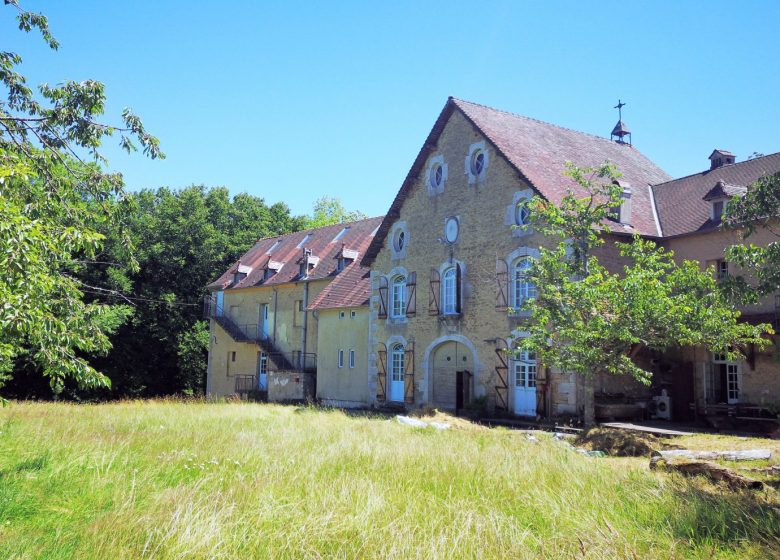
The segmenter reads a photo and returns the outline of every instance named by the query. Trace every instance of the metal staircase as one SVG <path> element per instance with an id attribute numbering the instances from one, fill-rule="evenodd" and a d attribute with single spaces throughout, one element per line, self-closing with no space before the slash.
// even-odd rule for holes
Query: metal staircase
<path id="1" fill-rule="evenodd" d="M 279 351 L 271 341 L 264 337 L 258 324 L 239 325 L 226 314 L 215 297 L 205 295 L 203 303 L 203 317 L 207 319 L 213 319 L 235 342 L 256 344 L 268 357 L 269 365 L 274 367 L 278 371 L 303 372 L 316 372 L 316 354 L 296 352 L 289 354 Z"/>

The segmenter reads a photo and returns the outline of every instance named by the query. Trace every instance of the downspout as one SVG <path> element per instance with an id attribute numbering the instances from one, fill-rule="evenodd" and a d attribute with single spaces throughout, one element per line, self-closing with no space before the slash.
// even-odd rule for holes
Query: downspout
<path id="1" fill-rule="evenodd" d="M 278 293 L 278 289 L 275 285 L 273 288 L 274 296 L 273 324 L 273 335 L 272 333 L 273 341 L 273 346 L 276 347 L 276 336 L 277 330 L 276 326 L 277 322 L 277 313 Z"/>
<path id="2" fill-rule="evenodd" d="M 302 304 L 303 308 L 303 316 L 302 339 L 301 343 L 302 347 L 299 367 L 303 370 L 305 363 L 305 357 L 307 341 L 308 304 L 309 282 L 304 282 L 303 296 L 303 300 Z"/>

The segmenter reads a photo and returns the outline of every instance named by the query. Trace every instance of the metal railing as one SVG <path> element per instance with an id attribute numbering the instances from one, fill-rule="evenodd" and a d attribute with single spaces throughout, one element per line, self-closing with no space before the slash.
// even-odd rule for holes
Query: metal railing
<path id="1" fill-rule="evenodd" d="M 237 375 L 235 378 L 235 392 L 240 395 L 241 394 L 246 394 L 253 391 L 258 390 L 259 386 L 257 376 L 253 375 Z"/>

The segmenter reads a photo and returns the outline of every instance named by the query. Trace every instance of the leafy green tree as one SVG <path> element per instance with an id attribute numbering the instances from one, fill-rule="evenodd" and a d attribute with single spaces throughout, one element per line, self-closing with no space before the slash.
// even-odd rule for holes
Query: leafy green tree
<path id="1" fill-rule="evenodd" d="M 92 261 L 102 248 L 105 237 L 100 231 L 111 228 L 120 236 L 132 206 L 125 200 L 121 175 L 104 172 L 98 164 L 103 160 L 99 148 L 107 136 L 118 135 L 121 146 L 128 151 L 136 150 L 135 141 L 150 158 L 164 157 L 158 142 L 128 108 L 122 114 L 123 126 L 106 125 L 98 120 L 105 110 L 104 86 L 97 81 L 66 82 L 58 86 L 41 85 L 35 94 L 17 68 L 23 59 L 16 52 L 0 52 L 0 82 L 5 94 L 0 106 L 0 288 L 0 374 L 6 377 L 20 357 L 35 363 L 56 391 L 61 390 L 67 378 L 87 387 L 107 386 L 109 381 L 89 364 L 85 355 L 106 352 L 110 346 L 108 335 L 127 317 L 127 308 L 88 301 L 75 269 Z M 20 9 L 17 0 L 5 0 L 6 7 L 16 11 L 19 28 L 26 32 L 37 29 L 51 49 L 59 48 L 44 16 Z"/>
<path id="2" fill-rule="evenodd" d="M 539 288 L 537 297 L 527 302 L 526 308 L 533 313 L 525 327 L 530 336 L 516 339 L 516 349 L 535 353 L 544 365 L 581 375 L 584 379 L 584 422 L 591 426 L 595 419 L 593 380 L 596 374 L 629 375 L 648 384 L 652 375 L 632 361 L 632 352 L 643 346 L 656 351 L 676 346 L 704 346 L 733 358 L 740 357 L 739 349 L 747 344 L 765 345 L 761 335 L 770 328 L 766 325 L 758 327 L 738 322 L 739 313 L 731 308 L 710 271 L 701 271 L 698 263 L 691 261 L 676 264 L 672 253 L 638 237 L 630 243 L 615 243 L 616 247 L 627 263 L 620 274 L 611 273 L 598 262 L 593 250 L 604 244 L 612 211 L 620 202 L 621 188 L 612 182 L 619 175 L 613 164 L 581 169 L 569 164 L 565 173 L 579 185 L 578 193 L 569 192 L 558 205 L 536 196 L 531 202 L 531 228 L 560 241 L 555 248 L 540 248 L 540 255 L 531 268 L 528 278 Z"/>
<path id="3" fill-rule="evenodd" d="M 725 285 L 733 299 L 742 303 L 756 303 L 761 297 L 780 291 L 780 224 L 778 220 L 780 216 L 780 173 L 761 178 L 752 185 L 743 197 L 734 197 L 728 203 L 724 220 L 725 226 L 738 230 L 742 239 L 747 242 L 730 246 L 726 252 L 726 259 L 740 267 L 745 273 L 731 276 Z M 748 241 L 759 231 L 766 232 L 778 240 L 766 244 L 758 245 Z"/>
<path id="4" fill-rule="evenodd" d="M 367 218 L 365 214 L 359 211 L 347 211 L 344 207 L 340 199 L 333 197 L 323 196 L 314 203 L 313 215 L 307 221 L 306 228 L 316 228 L 341 223 L 359 220 Z"/>

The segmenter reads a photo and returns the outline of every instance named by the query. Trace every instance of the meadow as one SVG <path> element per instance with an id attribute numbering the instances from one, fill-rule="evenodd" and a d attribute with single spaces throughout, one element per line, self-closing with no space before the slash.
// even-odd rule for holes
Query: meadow
<path id="1" fill-rule="evenodd" d="M 408 427 L 390 418 L 314 408 L 247 403 L 132 401 L 110 404 L 11 403 L 0 411 L 0 559 L 196 558 L 762 558 L 780 557 L 780 501 L 775 490 L 733 492 L 700 480 L 649 470 L 647 458 L 586 457 L 544 433 L 531 438 L 523 432 L 477 426 L 460 421 L 450 430 Z"/>

